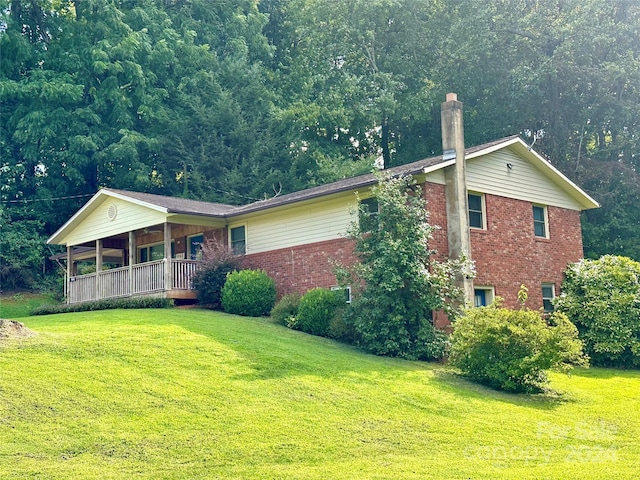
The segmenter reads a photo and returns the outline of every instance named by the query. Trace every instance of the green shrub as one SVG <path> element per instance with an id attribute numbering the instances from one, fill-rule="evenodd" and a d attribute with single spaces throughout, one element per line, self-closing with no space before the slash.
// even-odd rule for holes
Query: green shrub
<path id="1" fill-rule="evenodd" d="M 477 382 L 494 388 L 511 392 L 536 392 L 541 390 L 547 382 L 545 370 L 553 368 L 567 370 L 573 364 L 586 365 L 587 361 L 582 351 L 582 343 L 578 338 L 577 329 L 564 314 L 554 313 L 549 318 L 549 326 L 539 312 L 527 309 L 511 310 L 494 306 L 468 309 L 463 316 L 455 322 L 451 340 L 450 363 L 461 370 L 464 375 Z"/>
<path id="2" fill-rule="evenodd" d="M 565 274 L 565 279 L 562 285 L 562 293 L 556 300 L 556 309 L 566 314 L 576 325 L 585 344 L 585 350 L 590 356 L 593 364 L 603 366 L 640 367 L 640 262 L 624 257 L 606 255 L 597 260 L 584 260 L 570 265 Z"/>
<path id="3" fill-rule="evenodd" d="M 237 268 L 238 264 L 238 258 L 227 246 L 215 239 L 208 239 L 202 244 L 201 254 L 201 258 L 199 262 L 199 269 L 194 276 L 192 282 L 199 303 L 210 308 L 215 309 L 220 308 L 221 304 L 221 292 L 228 274 Z"/>
<path id="4" fill-rule="evenodd" d="M 328 337 L 331 322 L 334 318 L 337 310 L 344 302 L 343 297 L 330 290 L 322 288 L 314 288 L 306 293 L 301 299 L 297 317 L 297 323 L 298 329 L 310 334 Z"/>
<path id="5" fill-rule="evenodd" d="M 135 298 L 128 298 L 106 299 L 81 303 L 69 304 L 43 305 L 34 309 L 30 313 L 31 316 L 63 313 L 79 312 L 114 309 L 127 309 L 150 308 L 171 308 L 174 304 L 172 299 L 153 297 L 137 297 Z"/>
<path id="6" fill-rule="evenodd" d="M 359 286 L 353 298 L 352 305 L 345 313 L 345 321 L 356 334 L 355 341 L 358 346 L 371 353 L 423 360 L 438 358 L 446 347 L 446 336 L 434 333 L 431 317 L 433 310 L 444 310 L 453 320 L 460 312 L 463 291 L 456 285 L 456 277 L 463 274 L 467 277 L 474 277 L 473 266 L 463 258 L 439 263 L 429 244 L 436 227 L 429 223 L 428 210 L 420 188 L 411 176 L 391 178 L 384 172 L 377 176 L 378 182 L 371 190 L 378 204 L 377 208 L 370 202 L 359 202 L 359 219 L 350 226 L 348 236 L 355 241 L 354 252 L 358 261 L 346 266 L 336 268 L 336 275 L 340 284 Z"/>
<path id="7" fill-rule="evenodd" d="M 270 315 L 274 322 L 281 325 L 287 325 L 288 321 L 297 316 L 300 303 L 302 296 L 297 293 L 291 293 L 283 296 L 279 302 L 272 308 Z"/>
<path id="8" fill-rule="evenodd" d="M 344 314 L 347 325 L 353 325 L 354 335 L 354 343 L 365 350 L 378 355 L 386 355 L 395 356 L 412 360 L 422 360 L 426 361 L 442 359 L 448 347 L 448 335 L 433 326 L 429 311 L 425 311 L 424 306 L 418 303 L 414 305 L 408 303 L 404 305 L 399 304 L 391 305 L 391 299 L 384 296 L 374 297 L 370 295 L 355 296 L 350 308 Z"/>
<path id="9" fill-rule="evenodd" d="M 276 289 L 274 280 L 269 277 L 263 270 L 242 270 L 229 273 L 223 288 L 221 297 L 223 309 L 229 313 L 247 316 L 267 316 L 275 304 L 276 294 Z"/>

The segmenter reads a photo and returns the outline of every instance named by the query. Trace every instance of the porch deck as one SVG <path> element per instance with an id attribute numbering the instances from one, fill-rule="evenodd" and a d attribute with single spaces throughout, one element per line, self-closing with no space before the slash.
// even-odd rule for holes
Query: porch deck
<path id="1" fill-rule="evenodd" d="M 66 293 L 67 303 L 72 304 L 105 299 L 152 295 L 163 296 L 169 298 L 192 299 L 196 297 L 191 283 L 194 275 L 198 268 L 198 262 L 193 260 L 169 259 L 164 259 L 107 270 L 85 275 L 70 277 Z"/>

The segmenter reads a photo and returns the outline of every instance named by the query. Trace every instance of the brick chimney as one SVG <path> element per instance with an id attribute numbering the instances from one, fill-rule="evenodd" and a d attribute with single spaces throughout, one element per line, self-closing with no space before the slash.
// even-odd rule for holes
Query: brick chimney
<path id="1" fill-rule="evenodd" d="M 444 168 L 448 242 L 449 258 L 454 259 L 460 258 L 463 254 L 471 260 L 471 249 L 468 214 L 468 203 L 466 177 L 463 117 L 463 103 L 458 101 L 456 93 L 447 93 L 445 102 L 441 104 L 441 116 L 443 159 L 448 160 L 455 159 L 455 164 Z M 456 280 L 457 285 L 464 290 L 464 304 L 473 304 L 473 280 L 460 275 Z"/>

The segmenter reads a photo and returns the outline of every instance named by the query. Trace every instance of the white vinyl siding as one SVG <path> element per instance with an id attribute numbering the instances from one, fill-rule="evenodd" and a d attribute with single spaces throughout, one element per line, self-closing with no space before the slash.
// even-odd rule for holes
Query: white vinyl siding
<path id="1" fill-rule="evenodd" d="M 322 201 L 318 200 L 311 204 L 279 210 L 272 213 L 264 213 L 246 218 L 247 232 L 246 254 L 250 254 L 343 238 L 349 225 L 354 219 L 356 202 L 355 194 L 351 193 L 336 199 Z"/>
<path id="2" fill-rule="evenodd" d="M 63 241 L 68 245 L 77 245 L 100 238 L 104 238 L 134 230 L 164 223 L 166 219 L 166 214 L 155 210 L 131 203 L 115 198 L 105 197 L 103 202 L 96 207 L 94 211 L 77 225 Z M 117 210 L 116 218 L 111 221 L 108 216 L 109 208 L 114 204 Z"/>
<path id="3" fill-rule="evenodd" d="M 542 204 L 577 210 L 582 209 L 578 203 L 532 164 L 507 149 L 504 149 L 481 157 L 469 159 L 467 163 L 466 176 L 469 190 L 475 191 Z"/>

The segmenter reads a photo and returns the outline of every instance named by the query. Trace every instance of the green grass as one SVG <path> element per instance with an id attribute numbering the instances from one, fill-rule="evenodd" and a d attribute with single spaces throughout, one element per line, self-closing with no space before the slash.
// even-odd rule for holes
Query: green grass
<path id="1" fill-rule="evenodd" d="M 46 304 L 54 304 L 59 303 L 48 294 L 26 293 L 18 293 L 11 295 L 6 295 L 0 296 L 0 318 L 4 318 L 9 319 L 25 317 L 29 315 L 32 310 Z"/>
<path id="2" fill-rule="evenodd" d="M 0 479 L 258 478 L 279 479 L 566 478 L 636 478 L 640 465 L 640 372 L 599 369 L 579 370 L 568 376 L 552 374 L 553 394 L 518 396 L 500 393 L 466 382 L 441 365 L 374 357 L 325 339 L 313 337 L 266 322 L 201 310 L 118 310 L 57 315 L 20 319 L 40 335 L 0 346 Z"/>

